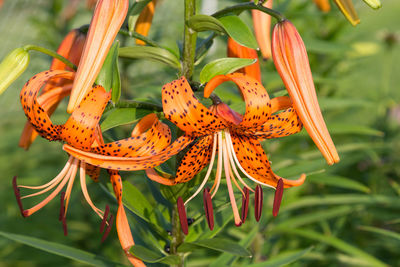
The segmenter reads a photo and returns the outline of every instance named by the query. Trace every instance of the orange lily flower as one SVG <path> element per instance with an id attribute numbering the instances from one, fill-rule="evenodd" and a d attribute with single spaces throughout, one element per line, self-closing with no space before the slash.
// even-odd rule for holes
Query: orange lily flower
<path id="1" fill-rule="evenodd" d="M 252 77 L 256 79 L 261 82 L 261 77 L 260 64 L 259 66 L 257 51 L 253 49 L 249 48 L 246 47 L 239 44 L 231 38 L 229 36 L 227 46 L 227 51 L 228 57 L 235 57 L 242 58 L 257 59 L 257 62 L 249 66 L 247 66 L 237 71 L 243 73 Z"/>
<path id="2" fill-rule="evenodd" d="M 75 109 L 91 89 L 93 84 L 94 83 L 112 44 L 120 28 L 126 17 L 129 5 L 129 0 L 99 0 L 96 6 L 92 20 L 89 29 L 87 38 L 74 82 L 67 110 L 70 114 Z"/>
<path id="3" fill-rule="evenodd" d="M 38 98 L 38 102 L 49 116 L 54 112 L 62 99 L 71 93 L 72 81 L 67 79 L 53 79 L 45 85 L 42 91 L 42 95 Z M 86 36 L 78 29 L 74 29 L 65 37 L 58 49 L 56 52 L 66 58 L 76 65 L 78 66 Z M 38 135 L 31 124 L 28 121 L 25 126 L 20 139 L 19 146 L 27 150 Z M 58 59 L 53 59 L 50 69 L 55 70 L 73 70 L 71 69 Z"/>
<path id="4" fill-rule="evenodd" d="M 151 27 L 152 22 L 155 10 L 155 6 L 157 2 L 156 0 L 152 0 L 146 5 L 140 14 L 136 22 L 135 27 L 135 32 L 136 32 L 144 36 L 147 36 L 149 31 Z M 145 45 L 145 42 L 142 41 L 137 39 L 135 44 L 141 45 Z"/>
<path id="5" fill-rule="evenodd" d="M 329 0 L 313 0 L 315 4 L 321 11 L 325 12 L 329 12 L 331 10 L 331 6 L 330 5 Z"/>
<path id="6" fill-rule="evenodd" d="M 293 24 L 290 21 L 286 20 L 276 24 L 273 30 L 272 41 L 272 54 L 275 65 L 286 87 L 293 102 L 293 105 L 307 131 L 325 158 L 329 165 L 339 162 L 339 157 L 333 142 L 328 131 L 321 112 L 318 102 L 306 50 L 303 42 L 299 34 Z"/>
<path id="7" fill-rule="evenodd" d="M 254 30 L 255 30 L 255 35 L 263 57 L 264 59 L 268 59 L 271 58 L 271 35 L 270 37 L 271 29 L 271 16 L 265 13 L 258 10 L 252 10 L 252 14 Z M 269 0 L 263 4 L 266 7 L 271 9 L 273 4 L 273 0 Z"/>
<path id="8" fill-rule="evenodd" d="M 282 189 L 301 185 L 305 179 L 304 173 L 298 180 L 288 180 L 280 177 L 273 172 L 267 157 L 259 141 L 263 139 L 283 137 L 299 132 L 303 126 L 287 98 L 277 98 L 270 100 L 266 91 L 259 81 L 240 73 L 215 76 L 206 86 L 204 90 L 204 96 L 209 97 L 216 86 L 224 82 L 231 81 L 237 85 L 246 103 L 246 111 L 243 116 L 230 109 L 227 105 L 212 97 L 214 105 L 208 108 L 201 104 L 195 97 L 187 80 L 183 77 L 164 86 L 162 92 L 163 107 L 166 118 L 175 124 L 184 132 L 186 137 L 197 138 L 196 142 L 183 157 L 179 165 L 174 179 L 170 179 L 160 176 L 153 170 L 146 171 L 149 178 L 163 184 L 170 185 L 187 182 L 208 165 L 208 169 L 203 181 L 195 193 L 183 203 L 182 199 L 178 198 L 178 209 L 182 218 L 186 217 L 184 206 L 204 188 L 211 174 L 215 160 L 218 156 L 216 176 L 213 187 L 204 189 L 203 193 L 206 215 L 209 227 L 213 229 L 213 213 L 211 200 L 217 192 L 221 182 L 222 170 L 224 169 L 230 200 L 236 225 L 240 225 L 246 220 L 249 191 L 254 190 L 246 184 L 239 173 L 238 169 L 247 177 L 258 184 L 256 191 L 256 219 L 259 220 L 261 215 L 262 193 L 260 185 L 276 188 L 279 192 L 274 207 L 274 216 L 279 206 Z M 235 198 L 233 184 L 242 192 L 244 204 L 240 216 Z M 183 232 L 187 234 L 187 221 L 181 220 Z M 274 114 L 280 107 L 285 107 L 282 113 Z M 239 183 L 244 187 L 243 191 Z"/>

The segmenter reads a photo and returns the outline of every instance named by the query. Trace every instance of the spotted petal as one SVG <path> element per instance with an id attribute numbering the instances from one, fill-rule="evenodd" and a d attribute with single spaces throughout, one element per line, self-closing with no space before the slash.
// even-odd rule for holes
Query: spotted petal
<path id="1" fill-rule="evenodd" d="M 197 100 L 189 84 L 183 76 L 181 79 L 172 82 L 165 85 L 162 90 L 162 94 L 163 108 L 166 118 L 172 122 L 188 135 L 195 136 L 202 136 L 211 134 L 226 127 L 225 123 Z"/>
<path id="2" fill-rule="evenodd" d="M 227 81 L 232 81 L 236 84 L 240 91 L 243 96 L 244 100 L 246 104 L 246 111 L 243 116 L 243 120 L 239 125 L 240 127 L 249 128 L 253 128 L 261 125 L 267 122 L 268 118 L 271 113 L 271 106 L 269 96 L 265 89 L 260 82 L 250 77 L 240 73 L 235 73 L 231 74 L 225 75 L 220 75 L 216 76 L 208 82 L 204 90 L 204 96 L 209 97 L 215 88 L 221 84 Z"/>

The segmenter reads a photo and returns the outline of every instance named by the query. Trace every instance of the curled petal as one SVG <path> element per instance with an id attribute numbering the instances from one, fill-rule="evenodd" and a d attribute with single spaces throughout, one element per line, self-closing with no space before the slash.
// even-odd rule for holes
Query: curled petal
<path id="1" fill-rule="evenodd" d="M 92 20 L 90 25 L 88 34 L 83 51 L 82 57 L 79 64 L 70 99 L 67 110 L 70 114 L 75 109 L 91 88 L 101 68 L 111 46 L 121 26 L 125 19 L 129 5 L 129 0 L 99 0 L 96 6 Z"/>
<path id="2" fill-rule="evenodd" d="M 163 86 L 162 93 L 163 110 L 166 118 L 172 122 L 188 135 L 197 136 L 201 136 L 211 134 L 226 127 L 225 123 L 215 115 L 196 99 L 190 86 L 186 79 L 183 77 L 180 79 L 174 81 Z"/>
<path id="3" fill-rule="evenodd" d="M 329 164 L 335 163 L 339 161 L 339 157 L 324 121 L 318 102 L 306 51 L 304 44 L 299 34 L 293 24 L 286 20 L 277 24 L 273 30 L 272 45 L 272 52 L 275 65 L 286 87 L 293 102 L 293 105 L 303 124 L 309 134 Z"/>
<path id="4" fill-rule="evenodd" d="M 87 95 L 77 107 L 71 115 L 67 122 L 62 126 L 60 134 L 61 138 L 69 144 L 73 145 L 74 147 L 83 149 L 87 151 L 89 150 L 95 138 L 95 132 L 101 116 L 111 96 L 110 92 L 106 92 L 102 86 L 95 86 L 89 91 Z"/>
<path id="5" fill-rule="evenodd" d="M 225 75 L 220 75 L 216 76 L 208 82 L 204 89 L 204 97 L 209 97 L 215 88 L 224 82 L 231 81 L 235 83 L 239 89 L 243 97 L 246 104 L 246 111 L 243 117 L 242 121 L 239 126 L 246 128 L 251 128 L 259 126 L 267 122 L 268 118 L 271 113 L 271 106 L 269 96 L 265 89 L 260 82 L 248 76 L 244 75 L 240 73 L 235 73 L 231 74 Z"/>
<path id="6" fill-rule="evenodd" d="M 257 59 L 257 62 L 256 62 L 237 71 L 238 72 L 243 73 L 247 75 L 252 77 L 257 80 L 261 83 L 261 77 L 260 64 L 259 66 L 257 51 L 253 49 L 243 46 L 239 44 L 231 38 L 229 36 L 227 45 L 228 49 L 228 52 L 227 50 L 228 57 L 246 58 L 251 59 Z"/>
<path id="7" fill-rule="evenodd" d="M 165 148 L 159 153 L 156 155 L 133 157 L 121 157 L 105 156 L 99 153 L 87 152 L 76 148 L 66 144 L 62 147 L 66 152 L 83 161 L 89 164 L 99 167 L 107 169 L 121 170 L 128 171 L 139 170 L 143 170 L 156 167 L 167 160 L 174 155 L 178 153 L 182 150 L 188 145 L 193 142 L 194 138 L 190 137 L 182 136 L 176 140 L 169 146 Z"/>
<path id="8" fill-rule="evenodd" d="M 255 35 L 263 57 L 265 59 L 271 58 L 271 16 L 261 11 L 257 10 L 252 10 L 253 25 L 254 27 Z M 268 8 L 272 8 L 273 0 L 269 0 L 262 5 Z"/>
<path id="9" fill-rule="evenodd" d="M 153 18 L 155 9 L 155 6 L 157 2 L 156 0 L 152 0 L 145 6 L 138 18 L 135 25 L 135 32 L 136 32 L 144 36 L 147 36 L 149 31 L 150 30 Z M 137 39 L 135 44 L 141 45 L 145 45 L 145 42 L 142 41 Z"/>

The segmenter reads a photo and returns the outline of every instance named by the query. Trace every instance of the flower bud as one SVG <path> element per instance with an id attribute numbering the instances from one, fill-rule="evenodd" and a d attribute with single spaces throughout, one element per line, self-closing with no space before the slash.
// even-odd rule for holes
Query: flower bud
<path id="1" fill-rule="evenodd" d="M 17 48 L 7 55 L 0 65 L 0 95 L 23 73 L 26 69 L 28 65 L 30 60 L 30 56 L 28 51 L 22 48 Z"/>
<path id="2" fill-rule="evenodd" d="M 381 4 L 380 0 L 363 0 L 364 2 L 372 8 L 375 9 L 377 9 L 381 8 L 382 4 Z"/>
<path id="3" fill-rule="evenodd" d="M 346 18 L 353 26 L 355 26 L 360 23 L 360 19 L 359 19 L 354 7 L 352 0 L 334 0 L 335 3 Z"/>

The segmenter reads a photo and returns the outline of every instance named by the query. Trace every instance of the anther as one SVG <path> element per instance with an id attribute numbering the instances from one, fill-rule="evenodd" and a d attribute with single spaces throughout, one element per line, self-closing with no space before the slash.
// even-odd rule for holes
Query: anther
<path id="1" fill-rule="evenodd" d="M 262 211 L 263 199 L 263 193 L 262 189 L 260 185 L 258 185 L 256 186 L 255 195 L 255 218 L 257 222 L 260 220 Z"/>
<path id="2" fill-rule="evenodd" d="M 180 221 L 182 231 L 186 236 L 188 233 L 188 225 L 186 212 L 184 204 L 182 197 L 178 197 L 177 201 L 177 205 L 178 213 Z"/>
<path id="3" fill-rule="evenodd" d="M 273 205 L 273 209 L 272 212 L 273 216 L 277 216 L 279 211 L 283 195 L 284 185 L 283 180 L 281 177 L 278 181 L 275 193 Z"/>
<path id="4" fill-rule="evenodd" d="M 209 188 L 208 187 L 204 189 L 203 194 L 203 200 L 205 212 L 206 217 L 208 225 L 210 230 L 213 230 L 214 226 L 214 219 L 213 208 L 211 198 L 211 196 L 209 192 Z"/>
<path id="5" fill-rule="evenodd" d="M 60 197 L 60 206 L 59 221 L 62 221 L 63 217 L 64 219 L 65 211 L 64 201 L 65 199 L 65 192 L 61 192 Z"/>
<path id="6" fill-rule="evenodd" d="M 103 217 L 100 227 L 100 233 L 102 233 L 106 224 L 106 221 L 108 217 L 109 211 L 109 207 L 107 204 L 105 210 Z"/>
<path id="7" fill-rule="evenodd" d="M 101 241 L 103 243 L 105 241 L 109 234 L 111 230 L 113 223 L 113 215 L 111 214 L 108 220 L 107 219 L 108 225 L 105 231 Z"/>
<path id="8" fill-rule="evenodd" d="M 20 190 L 17 185 L 17 176 L 14 176 L 12 181 L 14 192 L 16 199 L 18 205 L 22 216 L 25 217 L 27 217 L 27 215 L 23 208 L 23 207 L 20 194 Z"/>
<path id="9" fill-rule="evenodd" d="M 244 190 L 244 194 L 242 196 L 242 204 L 241 215 L 241 219 L 242 223 L 244 223 L 246 219 L 248 214 L 249 202 L 249 189 L 246 187 L 244 187 L 243 192 Z"/>

